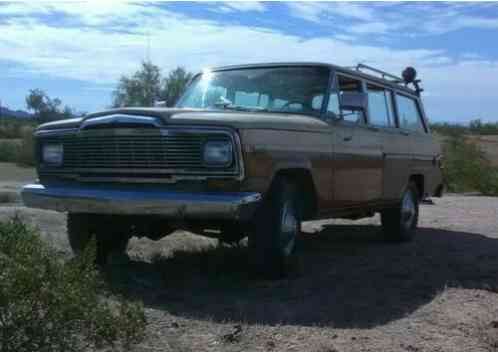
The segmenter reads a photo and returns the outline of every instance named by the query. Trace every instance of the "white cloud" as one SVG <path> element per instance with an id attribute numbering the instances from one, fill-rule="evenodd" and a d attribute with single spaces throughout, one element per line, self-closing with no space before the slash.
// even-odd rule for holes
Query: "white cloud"
<path id="1" fill-rule="evenodd" d="M 365 21 L 374 19 L 373 11 L 371 9 L 359 4 L 350 2 L 346 3 L 342 2 L 289 2 L 288 5 L 290 12 L 293 17 L 304 19 L 312 22 L 328 24 L 333 23 L 336 17 L 340 17 Z"/>
<path id="2" fill-rule="evenodd" d="M 195 71 L 207 66 L 272 61 L 323 61 L 349 66 L 361 61 L 398 74 L 404 67 L 411 65 L 417 68 L 427 90 L 428 113 L 439 119 L 451 119 L 445 113 L 457 104 L 461 109 L 457 118 L 474 114 L 487 106 L 481 102 L 490 102 L 489 107 L 494 105 L 495 94 L 498 90 L 498 62 L 486 61 L 474 56 L 462 56 L 459 61 L 450 58 L 444 50 L 412 49 L 394 49 L 387 46 L 358 45 L 350 35 L 323 36 L 309 39 L 266 28 L 221 24 L 214 21 L 193 18 L 163 9 L 134 3 L 105 4 L 85 3 L 34 5 L 26 3 L 16 3 L 14 7 L 6 8 L 0 5 L 0 13 L 29 14 L 24 17 L 13 17 L 5 22 L 0 22 L 0 60 L 8 60 L 17 63 L 15 71 L 7 69 L 2 75 L 15 75 L 23 79 L 35 75 L 81 80 L 93 84 L 115 85 L 120 75 L 133 72 L 146 54 L 148 33 L 151 42 L 151 60 L 166 71 L 180 65 Z M 56 27 L 31 15 L 39 13 L 51 13 L 56 10 L 60 11 L 82 23 L 83 27 Z M 383 31 L 382 24 L 372 29 L 373 20 L 356 29 L 358 35 L 371 31 Z M 104 24 L 113 23 L 113 30 L 105 30 Z M 132 20 L 138 26 L 130 26 Z"/>
<path id="3" fill-rule="evenodd" d="M 489 9 L 498 8 L 496 3 L 416 3 L 409 4 L 405 2 L 396 3 L 390 2 L 385 3 L 329 2 L 290 2 L 288 5 L 291 16 L 326 26 L 336 26 L 339 21 L 349 20 L 340 27 L 343 31 L 356 34 L 376 34 L 418 36 L 423 35 L 436 35 L 467 28 L 482 29 L 498 29 L 498 18 L 472 14 L 477 10 L 485 11 Z"/>
<path id="4" fill-rule="evenodd" d="M 33 72 L 62 77 L 98 82 L 115 82 L 120 74 L 130 72 L 146 56 L 147 33 L 150 39 L 152 59 L 166 69 L 181 64 L 193 69 L 200 69 L 204 66 L 260 61 L 299 60 L 333 61 L 348 65 L 358 61 L 384 62 L 394 58 L 399 62 L 413 61 L 427 62 L 442 54 L 438 51 L 420 50 L 405 50 L 401 51 L 371 46 L 354 46 L 343 41 L 325 37 L 305 40 L 299 37 L 268 29 L 235 25 L 222 25 L 213 21 L 194 19 L 168 11 L 134 4 L 120 5 L 119 12 L 111 5 L 88 9 L 85 3 L 56 5 L 57 10 L 76 16 L 81 13 L 80 19 L 84 24 L 93 25 L 100 23 L 105 19 L 106 23 L 123 21 L 123 29 L 139 31 L 135 33 L 119 31 L 107 31 L 94 27 L 54 27 L 32 18 L 21 23 L 14 21 L 0 26 L 3 35 L 0 39 L 0 58 L 13 60 L 22 64 Z M 131 18 L 141 24 L 138 28 L 129 28 L 125 21 Z"/>
<path id="5" fill-rule="evenodd" d="M 225 2 L 223 7 L 221 8 L 229 9 L 233 11 L 238 11 L 247 12 L 251 11 L 258 12 L 263 12 L 267 9 L 266 8 L 264 4 L 258 1 L 235 1 L 231 2 Z"/>
<path id="6" fill-rule="evenodd" d="M 317 23 L 321 23 L 321 16 L 323 9 L 325 5 L 320 3 L 304 2 L 290 2 L 288 5 L 292 16 L 297 18 L 301 18 L 305 20 Z"/>
<path id="7" fill-rule="evenodd" d="M 349 27 L 349 32 L 356 34 L 372 34 L 370 33 L 383 34 L 388 33 L 388 32 L 391 28 L 390 26 L 383 22 L 367 22 L 365 23 L 355 24 L 355 25 L 350 28 Z"/>

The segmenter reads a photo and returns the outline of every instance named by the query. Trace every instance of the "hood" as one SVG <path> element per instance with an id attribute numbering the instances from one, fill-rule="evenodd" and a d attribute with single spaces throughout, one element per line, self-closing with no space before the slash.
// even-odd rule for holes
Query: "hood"
<path id="1" fill-rule="evenodd" d="M 283 130 L 316 131 L 321 132 L 329 125 L 316 117 L 304 115 L 276 113 L 248 112 L 240 112 L 221 110 L 184 109 L 170 108 L 119 108 L 91 114 L 82 118 L 57 121 L 41 125 L 38 129 L 48 130 L 66 128 L 76 128 L 80 126 L 82 122 L 94 118 L 117 114 L 128 115 L 136 115 L 150 117 L 155 117 L 160 121 L 161 125 L 182 125 L 193 126 L 197 125 L 208 126 L 220 126 L 231 127 L 235 129 L 279 129 Z"/>

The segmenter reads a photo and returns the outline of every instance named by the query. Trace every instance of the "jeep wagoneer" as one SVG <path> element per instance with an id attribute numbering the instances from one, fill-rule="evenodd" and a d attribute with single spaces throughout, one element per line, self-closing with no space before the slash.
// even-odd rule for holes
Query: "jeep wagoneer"
<path id="1" fill-rule="evenodd" d="M 416 233 L 420 200 L 427 196 L 441 195 L 442 188 L 440 148 L 431 135 L 421 98 L 421 89 L 412 67 L 405 70 L 401 78 L 364 65 L 348 68 L 322 63 L 273 63 L 215 68 L 196 75 L 174 108 L 121 108 L 90 114 L 82 118 L 58 121 L 41 125 L 35 132 L 38 183 L 24 186 L 22 196 L 26 206 L 67 212 L 67 226 L 70 243 L 75 253 L 81 252 L 92 236 L 96 237 L 98 261 L 104 264 L 111 252 L 123 252 L 131 235 L 158 239 L 178 229 L 185 229 L 235 243 L 247 236 L 249 261 L 257 273 L 279 276 L 285 273 L 296 252 L 302 221 L 335 217 L 356 219 L 380 213 L 386 239 L 402 241 L 411 239 Z"/>

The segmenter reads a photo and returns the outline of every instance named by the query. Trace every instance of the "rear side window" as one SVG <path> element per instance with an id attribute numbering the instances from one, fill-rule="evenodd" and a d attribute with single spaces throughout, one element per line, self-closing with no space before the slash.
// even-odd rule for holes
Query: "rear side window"
<path id="1" fill-rule="evenodd" d="M 420 112 L 417 106 L 417 102 L 413 99 L 402 95 L 396 94 L 397 100 L 399 122 L 400 128 L 416 131 L 420 131 L 425 132 L 425 131 Z"/>
<path id="2" fill-rule="evenodd" d="M 369 84 L 367 84 L 368 102 L 369 119 L 369 123 L 373 125 L 385 127 L 394 126 L 394 118 L 392 104 L 392 99 L 391 92 L 382 87 Z"/>

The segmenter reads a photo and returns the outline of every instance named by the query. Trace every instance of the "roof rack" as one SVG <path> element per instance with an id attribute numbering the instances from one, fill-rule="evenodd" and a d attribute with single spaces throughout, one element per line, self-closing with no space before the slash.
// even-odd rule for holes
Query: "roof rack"
<path id="1" fill-rule="evenodd" d="M 358 71 L 370 71 L 374 73 L 379 74 L 384 79 L 389 79 L 395 83 L 404 83 L 404 80 L 400 77 L 391 74 L 376 68 L 364 64 L 358 63 L 354 69 Z"/>
<path id="2" fill-rule="evenodd" d="M 362 72 L 369 71 L 374 73 L 380 75 L 382 79 L 388 80 L 393 83 L 398 84 L 403 84 L 407 88 L 409 83 L 413 84 L 415 92 L 419 96 L 423 89 L 419 85 L 421 81 L 420 79 L 415 79 L 416 75 L 416 71 L 412 68 L 406 68 L 413 71 L 413 78 L 408 78 L 408 80 L 394 75 L 373 67 L 360 63 L 352 69 Z M 405 77 L 405 72 L 403 72 L 403 77 Z"/>

